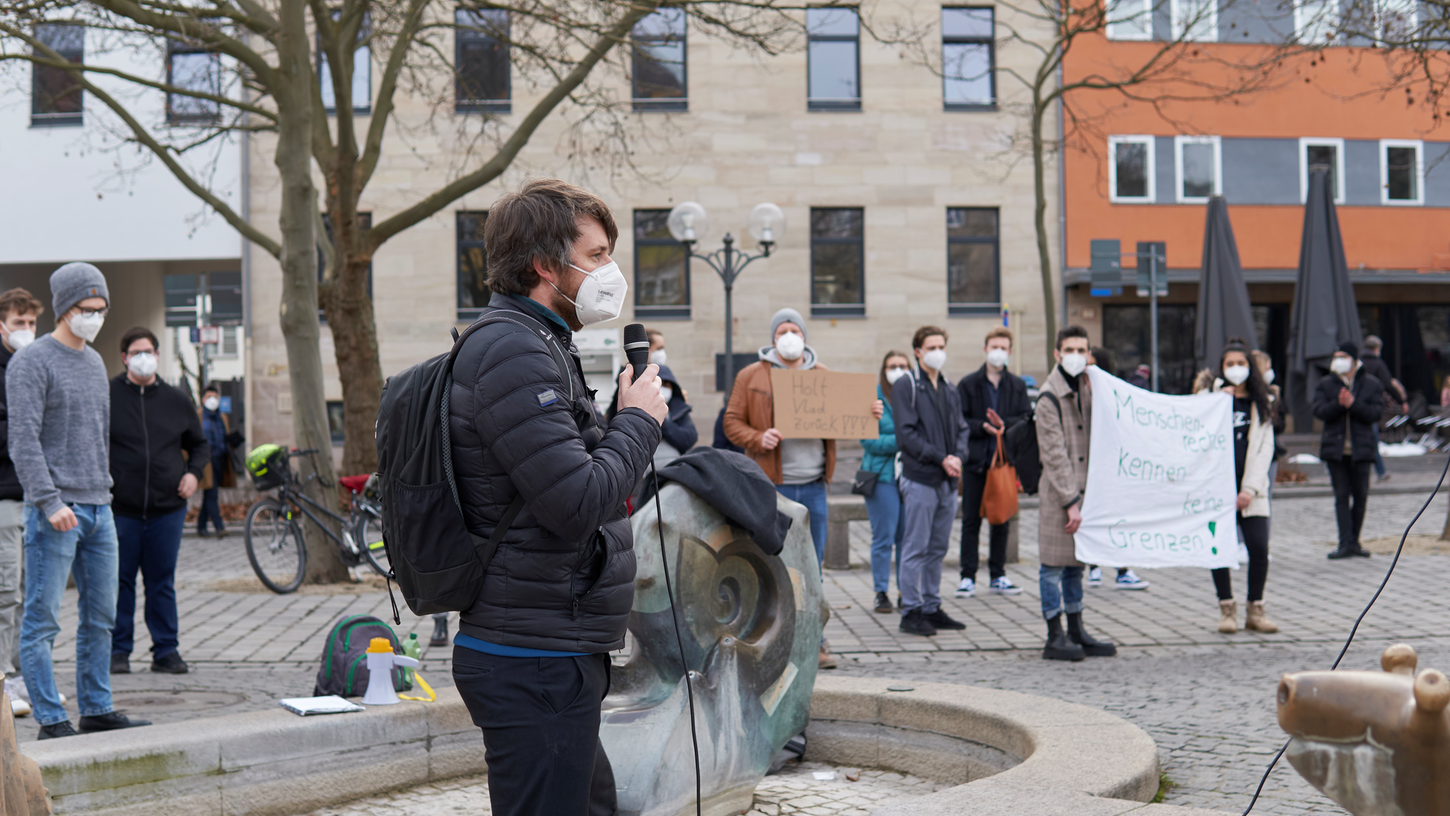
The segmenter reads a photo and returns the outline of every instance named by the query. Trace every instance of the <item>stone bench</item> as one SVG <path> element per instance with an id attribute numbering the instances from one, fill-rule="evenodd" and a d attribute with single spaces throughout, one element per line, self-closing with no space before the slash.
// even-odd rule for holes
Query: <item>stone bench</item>
<path id="1" fill-rule="evenodd" d="M 849 547 L 849 522 L 869 520 L 864 497 L 852 494 L 828 496 L 829 513 L 824 558 L 825 569 L 851 570 Z M 1019 559 L 1019 550 L 1017 517 L 1014 517 L 1011 524 L 1006 555 L 1008 563 L 1017 563 Z M 1036 499 L 1023 496 L 1020 501 L 1021 506 L 1036 506 Z M 957 563 L 958 552 L 950 551 L 947 557 L 949 562 Z M 961 518 L 961 511 L 959 506 L 957 518 Z"/>

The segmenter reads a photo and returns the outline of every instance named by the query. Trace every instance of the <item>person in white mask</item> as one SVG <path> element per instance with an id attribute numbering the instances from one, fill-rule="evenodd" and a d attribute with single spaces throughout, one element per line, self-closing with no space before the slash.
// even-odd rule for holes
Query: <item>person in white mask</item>
<path id="1" fill-rule="evenodd" d="M 895 383 L 907 375 L 911 367 L 907 353 L 892 350 L 887 352 L 883 359 L 878 381 L 877 396 L 884 404 L 884 412 L 878 423 L 878 438 L 861 440 L 863 455 L 860 470 L 853 481 L 853 492 L 864 496 L 872 533 L 871 554 L 871 570 L 875 596 L 874 611 L 881 614 L 890 614 L 895 611 L 888 594 L 894 563 L 899 565 L 900 551 L 904 529 L 897 473 L 899 450 L 889 396 Z"/>
<path id="2" fill-rule="evenodd" d="M 23 717 L 31 711 L 20 668 L 19 657 L 19 638 L 23 606 L 22 575 L 24 516 L 23 491 L 5 444 L 5 373 L 12 356 L 34 340 L 37 317 L 43 312 L 43 304 L 24 289 L 16 288 L 0 294 L 0 672 L 5 676 L 4 687 L 11 700 L 12 714 Z"/>
<path id="3" fill-rule="evenodd" d="M 1335 508 L 1338 531 L 1338 548 L 1327 556 L 1334 560 L 1352 557 L 1369 557 L 1370 553 L 1363 548 L 1359 539 L 1366 510 L 1370 476 L 1378 450 L 1375 426 L 1382 414 L 1384 385 L 1360 365 L 1358 346 L 1347 340 L 1334 353 L 1330 361 L 1330 374 L 1321 378 L 1316 387 L 1313 402 L 1313 413 L 1323 424 L 1319 455 L 1329 472 L 1335 496 Z"/>
<path id="4" fill-rule="evenodd" d="M 1076 559 L 1074 536 L 1082 522 L 1082 503 L 1088 476 L 1092 400 L 1090 380 L 1085 375 L 1091 347 L 1086 329 L 1073 325 L 1059 330 L 1053 355 L 1058 363 L 1044 381 L 1035 409 L 1035 423 L 1041 464 L 1039 526 L 1039 586 L 1042 610 L 1048 632 L 1042 658 L 1050 660 L 1081 660 L 1086 656 L 1115 656 L 1115 644 L 1094 639 L 1083 626 L 1083 585 L 1084 565 Z"/>
<path id="5" fill-rule="evenodd" d="M 219 503 L 219 488 L 236 486 L 236 475 L 231 461 L 229 440 L 236 441 L 230 428 L 228 414 L 222 412 L 219 386 L 213 383 L 206 386 L 203 392 L 201 409 L 197 413 L 210 450 L 210 458 L 202 472 L 200 489 L 204 492 L 197 519 L 197 536 L 206 537 L 209 522 L 217 538 L 224 538 L 227 534 Z"/>

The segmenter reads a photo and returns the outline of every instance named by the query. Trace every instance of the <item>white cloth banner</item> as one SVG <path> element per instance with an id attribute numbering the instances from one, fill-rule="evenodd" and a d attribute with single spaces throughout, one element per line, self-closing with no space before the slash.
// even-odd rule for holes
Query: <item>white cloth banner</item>
<path id="1" fill-rule="evenodd" d="M 1094 367 L 1086 369 L 1093 389 L 1088 478 L 1082 508 L 1082 523 L 1074 538 L 1078 561 L 1110 567 L 1234 567 L 1238 566 L 1235 459 L 1231 395 L 1224 393 L 1189 396 L 1161 395 L 1133 386 Z"/>

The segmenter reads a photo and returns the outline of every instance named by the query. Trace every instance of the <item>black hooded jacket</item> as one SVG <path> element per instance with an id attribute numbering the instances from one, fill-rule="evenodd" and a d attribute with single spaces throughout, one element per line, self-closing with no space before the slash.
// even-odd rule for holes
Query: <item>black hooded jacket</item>
<path id="1" fill-rule="evenodd" d="M 997 437 L 984 429 L 990 404 L 988 370 L 985 362 L 979 370 L 963 378 L 958 385 L 963 414 L 969 428 L 968 455 L 963 465 L 964 471 L 983 472 L 990 466 L 996 447 Z M 996 411 L 1007 428 L 1029 417 L 1032 410 L 1025 383 L 1022 379 L 1004 368 L 998 386 L 998 405 Z"/>
<path id="2" fill-rule="evenodd" d="M 159 379 L 151 386 L 137 386 L 123 372 L 110 382 L 110 470 L 113 482 L 111 510 L 118 516 L 143 519 L 160 517 L 183 508 L 187 502 L 177 492 L 183 476 L 189 472 L 200 480 L 205 467 L 210 461 L 210 451 L 194 406 L 183 392 Z"/>
<path id="3" fill-rule="evenodd" d="M 1374 462 L 1377 452 L 1377 444 L 1373 429 L 1382 415 L 1384 386 L 1361 365 L 1356 371 L 1351 392 L 1356 399 L 1347 410 L 1339 404 L 1338 395 L 1346 386 L 1338 376 L 1331 373 L 1321 378 L 1316 387 L 1313 404 L 1313 415 L 1323 422 L 1320 455 L 1321 460 L 1340 460 L 1344 455 L 1346 425 L 1350 426 L 1352 462 Z"/>
<path id="4" fill-rule="evenodd" d="M 545 340 L 526 324 L 496 322 L 474 331 L 455 358 L 449 408 L 453 463 L 465 520 L 472 533 L 488 538 L 515 496 L 523 495 L 524 506 L 493 558 L 477 601 L 460 617 L 460 632 L 500 646 L 597 654 L 621 648 L 633 600 L 635 557 L 625 502 L 652 458 L 661 436 L 660 424 L 639 408 L 622 409 L 605 432 L 600 426 L 569 330 L 539 314 L 525 298 L 494 294 L 488 314 L 524 316 L 548 327 L 568 353 L 573 383 L 564 384 Z"/>
<path id="5" fill-rule="evenodd" d="M 5 370 L 14 353 L 0 343 L 0 500 L 23 501 L 23 490 L 8 452 L 8 417 L 5 398 Z"/>

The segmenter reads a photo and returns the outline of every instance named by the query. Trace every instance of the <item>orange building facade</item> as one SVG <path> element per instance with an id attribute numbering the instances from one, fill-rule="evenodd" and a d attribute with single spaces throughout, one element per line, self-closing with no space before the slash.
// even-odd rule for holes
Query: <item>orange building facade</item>
<path id="1" fill-rule="evenodd" d="M 1258 327 L 1257 342 L 1283 370 L 1303 221 L 1303 200 L 1310 168 L 1328 168 L 1364 333 L 1384 339 L 1384 358 L 1399 379 L 1434 405 L 1450 368 L 1450 127 L 1442 127 L 1413 89 L 1393 88 L 1384 55 L 1365 48 L 1331 47 L 1320 52 L 1284 58 L 1256 76 L 1260 89 L 1241 94 L 1178 90 L 1199 99 L 1152 104 L 1104 91 L 1076 91 L 1067 104 L 1091 126 L 1069 135 L 1064 159 L 1065 295 L 1068 322 L 1081 323 L 1112 356 L 1120 374 L 1149 361 L 1148 301 L 1128 285 L 1118 297 L 1092 297 L 1089 284 L 1090 241 L 1116 238 L 1132 254 L 1140 241 L 1165 241 L 1170 292 L 1159 300 L 1160 387 L 1167 392 L 1185 393 L 1194 373 L 1192 338 L 1208 196 L 1225 196 Z M 1204 63 L 1179 67 L 1226 91 L 1248 76 L 1241 68 L 1231 76 L 1225 65 L 1247 66 L 1274 56 L 1273 46 L 1234 43 L 1257 25 L 1224 10 L 1200 41 Z M 1077 40 L 1064 63 L 1064 80 L 1140 64 L 1162 46 L 1160 42 L 1098 36 Z M 1154 19 L 1154 35 L 1166 40 L 1173 21 Z M 1152 97 L 1158 90 L 1138 87 L 1134 92 Z M 1122 260 L 1125 271 L 1136 265 L 1130 255 Z M 1285 19 L 1281 31 L 1303 21 Z"/>

